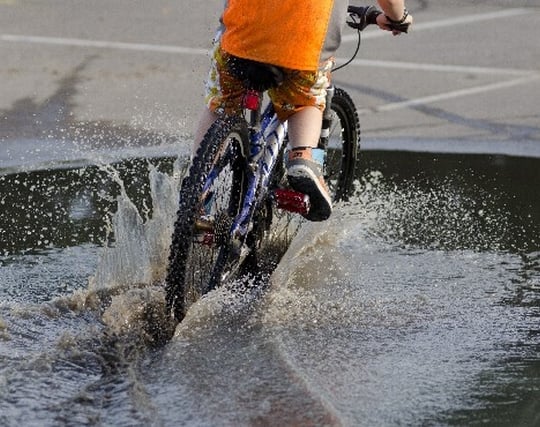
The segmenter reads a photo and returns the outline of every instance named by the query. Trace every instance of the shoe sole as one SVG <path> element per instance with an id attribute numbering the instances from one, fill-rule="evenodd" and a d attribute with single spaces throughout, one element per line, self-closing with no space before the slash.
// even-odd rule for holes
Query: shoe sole
<path id="1" fill-rule="evenodd" d="M 330 198 L 326 196 L 327 192 L 320 182 L 319 179 L 312 170 L 305 166 L 301 165 L 293 165 L 287 169 L 287 178 L 292 188 L 309 196 L 312 207 L 305 218 L 311 221 L 323 221 L 329 218 L 332 212 L 332 204 Z M 307 173 L 310 177 L 305 177 Z"/>

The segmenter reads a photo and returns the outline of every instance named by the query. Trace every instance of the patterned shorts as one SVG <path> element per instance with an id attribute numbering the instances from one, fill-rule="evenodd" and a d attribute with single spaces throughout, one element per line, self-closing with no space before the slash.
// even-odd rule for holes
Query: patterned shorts
<path id="1" fill-rule="evenodd" d="M 268 94 L 274 106 L 279 119 L 283 121 L 293 114 L 309 106 L 314 106 L 322 111 L 325 107 L 326 99 L 326 89 L 329 85 L 332 67 L 334 63 L 333 58 L 323 62 L 318 71 L 301 71 L 281 68 L 284 72 L 284 80 L 280 85 L 269 90 Z M 242 82 L 231 75 L 226 64 L 230 55 L 221 49 L 218 36 L 215 41 L 213 50 L 211 67 L 206 84 L 206 102 L 209 109 L 218 114 L 235 114 L 241 110 L 241 103 L 244 92 Z"/>

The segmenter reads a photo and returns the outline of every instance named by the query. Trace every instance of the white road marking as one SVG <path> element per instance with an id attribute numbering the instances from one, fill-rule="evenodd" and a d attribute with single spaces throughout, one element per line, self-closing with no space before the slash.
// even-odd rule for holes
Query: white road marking
<path id="1" fill-rule="evenodd" d="M 423 63 L 412 63 L 399 61 L 368 60 L 360 59 L 355 59 L 349 64 L 351 65 L 373 67 L 392 69 L 404 69 L 416 71 L 425 71 L 461 73 L 484 74 L 518 76 L 526 76 L 538 72 L 535 70 L 524 70 L 489 67 L 465 66 L 455 65 L 435 64 Z M 343 63 L 347 61 L 347 58 L 337 58 L 337 64 Z"/>
<path id="2" fill-rule="evenodd" d="M 110 49 L 115 49 L 139 51 L 176 54 L 185 55 L 209 55 L 209 50 L 201 48 L 196 48 L 168 45 L 159 45 L 149 44 L 116 42 L 67 38 L 2 34 L 0 37 L 0 41 L 7 42 L 45 44 L 63 46 Z M 465 66 L 412 63 L 392 61 L 385 61 L 356 59 L 349 65 L 358 66 L 367 66 L 385 68 L 407 69 L 425 71 L 454 72 L 465 73 L 486 74 L 528 75 L 533 71 L 527 70 Z M 338 63 L 346 62 L 346 58 L 338 59 Z"/>
<path id="3" fill-rule="evenodd" d="M 0 41 L 9 42 L 44 44 L 93 48 L 118 49 L 140 51 L 178 54 L 199 55 L 206 55 L 209 51 L 206 49 L 202 49 L 169 45 L 161 45 L 137 43 L 131 43 L 104 41 L 89 40 L 74 38 L 67 38 L 51 37 L 2 34 L 0 37 Z"/>
<path id="4" fill-rule="evenodd" d="M 422 105 L 426 105 L 432 103 L 460 97 L 473 95 L 507 88 L 532 82 L 532 81 L 540 79 L 540 74 L 535 74 L 516 79 L 463 89 L 418 98 L 405 101 L 387 104 L 372 108 L 358 109 L 359 114 L 368 114 L 378 112 L 384 112 L 407 108 Z"/>

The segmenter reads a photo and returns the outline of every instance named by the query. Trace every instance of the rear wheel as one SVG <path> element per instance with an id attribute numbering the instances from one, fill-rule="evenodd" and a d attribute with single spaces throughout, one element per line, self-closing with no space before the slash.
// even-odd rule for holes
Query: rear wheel
<path id="1" fill-rule="evenodd" d="M 354 190 L 354 181 L 360 146 L 360 125 L 357 111 L 354 103 L 346 91 L 336 87 L 332 101 L 331 108 L 333 119 L 328 143 L 325 167 L 325 178 L 330 188 L 334 201 L 347 200 Z"/>
<path id="2" fill-rule="evenodd" d="M 181 186 L 179 208 L 174 228 L 170 250 L 169 263 L 166 279 L 166 298 L 167 308 L 177 321 L 181 321 L 190 305 L 203 295 L 220 284 L 236 272 L 238 257 L 230 239 L 230 231 L 233 218 L 239 213 L 246 189 L 245 158 L 242 153 L 247 144 L 248 135 L 245 121 L 238 116 L 217 120 L 208 131 L 192 161 L 190 169 Z"/>

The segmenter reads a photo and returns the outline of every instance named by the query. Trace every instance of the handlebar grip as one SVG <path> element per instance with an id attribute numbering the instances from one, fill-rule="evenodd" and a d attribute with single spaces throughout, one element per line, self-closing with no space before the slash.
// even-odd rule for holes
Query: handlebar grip
<path id="1" fill-rule="evenodd" d="M 352 19 L 356 18 L 359 21 L 347 21 L 347 24 L 352 28 L 357 29 L 361 31 L 365 29 L 368 25 L 375 24 L 377 16 L 383 12 L 379 11 L 375 6 L 358 6 L 348 5 L 348 12 Z"/>

